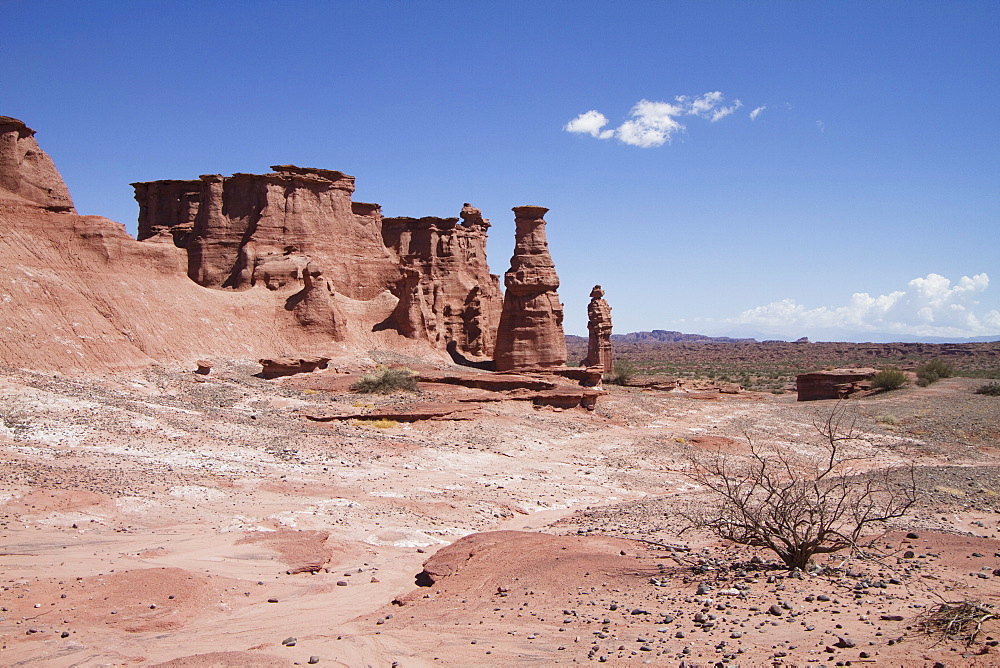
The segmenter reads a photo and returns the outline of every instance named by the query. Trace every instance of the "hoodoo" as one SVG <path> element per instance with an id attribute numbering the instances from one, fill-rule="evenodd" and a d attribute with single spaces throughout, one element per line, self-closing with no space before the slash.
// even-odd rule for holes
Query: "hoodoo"
<path id="1" fill-rule="evenodd" d="M 583 362 L 583 366 L 591 366 L 602 365 L 605 373 L 613 373 L 613 359 L 611 341 L 612 326 L 611 315 L 611 307 L 604 298 L 605 292 L 600 285 L 595 285 L 590 295 L 591 300 L 588 306 L 588 322 L 589 338 L 587 358 Z"/>
<path id="2" fill-rule="evenodd" d="M 494 359 L 497 371 L 514 371 L 555 368 L 565 364 L 567 357 L 565 338 L 562 326 L 564 311 L 557 292 L 559 281 L 547 244 L 544 215 L 549 209 L 539 206 L 522 206 L 513 208 L 515 215 L 515 247 L 510 268 L 505 275 L 506 291 L 498 329 Z"/>

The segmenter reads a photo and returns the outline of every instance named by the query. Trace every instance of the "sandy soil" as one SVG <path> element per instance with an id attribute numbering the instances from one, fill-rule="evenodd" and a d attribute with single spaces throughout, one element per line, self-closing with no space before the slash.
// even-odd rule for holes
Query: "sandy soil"
<path id="1" fill-rule="evenodd" d="M 938 602 L 972 599 L 995 604 L 1000 591 L 1000 537 L 997 512 L 1000 403 L 971 392 L 977 381 L 957 379 L 862 400 L 872 465 L 895 466 L 917 461 L 925 494 L 919 506 L 878 542 L 882 557 L 868 561 L 840 553 L 820 560 L 825 570 L 792 576 L 768 554 L 679 531 L 676 509 L 700 493 L 681 472 L 692 452 L 745 452 L 744 429 L 760 440 L 811 448 L 813 418 L 830 410 L 830 402 L 795 403 L 793 395 L 685 393 L 613 388 L 594 412 L 537 408 L 524 401 L 484 402 L 474 419 L 426 421 L 380 429 L 364 423 L 316 423 L 305 413 L 357 411 L 376 406 L 454 400 L 453 391 L 427 385 L 420 396 L 370 397 L 253 377 L 253 364 L 231 363 L 206 376 L 160 369 L 137 374 L 84 379 L 6 370 L 0 381 L 0 664 L 65 666 L 162 664 L 176 666 L 309 664 L 355 666 L 503 665 L 606 662 L 681 665 L 998 665 L 995 622 L 987 621 L 976 645 L 919 634 L 915 618 Z M 315 387 L 341 387 L 318 374 Z"/>

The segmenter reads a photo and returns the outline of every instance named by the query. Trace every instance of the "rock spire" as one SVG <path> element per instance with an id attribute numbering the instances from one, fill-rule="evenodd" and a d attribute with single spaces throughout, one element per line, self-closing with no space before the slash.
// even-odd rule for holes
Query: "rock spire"
<path id="1" fill-rule="evenodd" d="M 506 273 L 504 282 L 506 289 L 497 335 L 494 358 L 497 371 L 547 369 L 565 365 L 567 354 L 563 327 L 563 308 L 558 295 L 559 280 L 547 245 L 544 215 L 549 209 L 538 206 L 521 206 L 513 208 L 515 215 L 515 247 L 510 268 Z"/>
<path id="2" fill-rule="evenodd" d="M 612 322 L 611 317 L 611 307 L 604 298 L 605 292 L 600 285 L 595 285 L 590 295 L 591 300 L 588 306 L 588 319 L 589 341 L 587 358 L 583 362 L 584 366 L 593 366 L 600 365 L 604 367 L 604 373 L 611 373 L 613 369 L 613 359 L 611 343 Z"/>

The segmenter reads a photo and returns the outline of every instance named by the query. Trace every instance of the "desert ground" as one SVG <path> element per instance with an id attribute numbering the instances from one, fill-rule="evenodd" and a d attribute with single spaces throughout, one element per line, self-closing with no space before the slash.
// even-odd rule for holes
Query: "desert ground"
<path id="1" fill-rule="evenodd" d="M 942 602 L 998 603 L 1000 593 L 1000 402 L 972 392 L 982 381 L 958 377 L 856 400 L 865 440 L 854 446 L 868 468 L 915 465 L 920 499 L 906 516 L 892 522 L 867 554 L 823 554 L 807 572 L 788 572 L 768 551 L 726 543 L 701 530 L 685 531 L 680 512 L 704 494 L 684 473 L 692 457 L 721 452 L 738 457 L 748 449 L 744 436 L 809 452 L 817 447 L 813 421 L 830 413 L 835 401 L 796 402 L 794 393 L 607 387 L 595 410 L 550 408 L 501 396 L 448 418 L 402 422 L 307 419 L 322 415 L 464 401 L 466 389 L 421 383 L 419 394 L 357 395 L 347 389 L 358 373 L 382 361 L 419 367 L 416 359 L 370 359 L 285 379 L 263 380 L 254 361 L 218 363 L 206 377 L 189 370 L 153 366 L 147 372 L 83 377 L 4 368 L 0 376 L 0 661 L 2 665 L 334 666 L 533 665 L 612 663 L 667 666 L 772 665 L 990 666 L 1000 664 L 1000 626 L 988 618 L 973 642 L 921 632 L 921 615 Z"/>

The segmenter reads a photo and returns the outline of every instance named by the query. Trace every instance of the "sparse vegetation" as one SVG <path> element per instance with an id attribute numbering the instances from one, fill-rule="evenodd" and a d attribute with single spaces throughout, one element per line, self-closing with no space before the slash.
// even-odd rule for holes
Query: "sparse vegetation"
<path id="1" fill-rule="evenodd" d="M 413 372 L 405 368 L 391 368 L 380 365 L 374 373 L 363 375 L 361 379 L 350 387 L 352 391 L 360 393 L 388 394 L 398 391 L 416 392 L 418 388 Z"/>
<path id="2" fill-rule="evenodd" d="M 358 426 L 366 426 L 378 429 L 390 429 L 399 425 L 399 422 L 389 419 L 382 418 L 378 419 L 358 419 L 353 422 Z"/>
<path id="3" fill-rule="evenodd" d="M 939 637 L 939 642 L 952 639 L 963 640 L 968 647 L 975 643 L 984 623 L 996 616 L 992 605 L 975 600 L 966 600 L 955 602 L 943 602 L 928 609 L 916 619 L 918 627 L 924 634 Z"/>
<path id="4" fill-rule="evenodd" d="M 975 393 L 990 396 L 1000 396 L 1000 382 L 992 382 L 984 385 L 975 390 Z"/>
<path id="5" fill-rule="evenodd" d="M 888 367 L 877 372 L 872 378 L 871 383 L 873 388 L 885 390 L 894 390 L 904 386 L 909 382 L 907 375 L 899 369 L 894 367 Z"/>
<path id="6" fill-rule="evenodd" d="M 637 372 L 636 366 L 630 361 L 615 361 L 613 373 L 605 374 L 603 380 L 606 383 L 625 386 L 636 376 Z"/>
<path id="7" fill-rule="evenodd" d="M 737 382 L 752 391 L 790 390 L 798 374 L 828 368 L 866 367 L 912 369 L 937 359 L 947 359 L 954 376 L 1000 380 L 1000 347 L 995 343 L 961 344 L 964 354 L 946 358 L 940 344 L 811 343 L 807 345 L 790 343 L 643 343 L 614 341 L 615 361 L 629 361 L 635 365 L 636 373 L 633 382 L 645 380 L 660 381 L 676 379 L 706 380 L 716 382 Z M 583 337 L 568 337 L 569 359 L 581 359 L 587 352 L 587 340 Z"/>
<path id="8" fill-rule="evenodd" d="M 895 414 L 880 414 L 875 418 L 877 422 L 888 426 L 893 427 L 899 426 L 900 422 L 899 418 Z"/>
<path id="9" fill-rule="evenodd" d="M 941 379 L 950 377 L 954 375 L 954 368 L 948 363 L 941 360 L 933 360 L 916 367 L 917 384 L 923 387 L 931 385 Z"/>
<path id="10" fill-rule="evenodd" d="M 852 403 L 840 402 L 825 420 L 814 424 L 822 439 L 823 457 L 812 459 L 784 447 L 765 448 L 759 445 L 747 431 L 744 435 L 750 447 L 750 457 L 742 458 L 720 453 L 708 458 L 694 458 L 687 476 L 712 493 L 715 499 L 707 505 L 684 515 L 691 526 L 706 528 L 721 538 L 741 544 L 767 548 L 775 552 L 788 568 L 804 569 L 814 555 L 859 548 L 863 534 L 885 521 L 903 516 L 915 502 L 917 497 L 914 467 L 909 468 L 908 481 L 901 485 L 894 480 L 896 472 L 888 468 L 862 474 L 853 470 L 851 464 L 861 458 L 847 456 L 843 450 L 851 441 L 861 441 L 857 427 L 857 414 Z"/>

